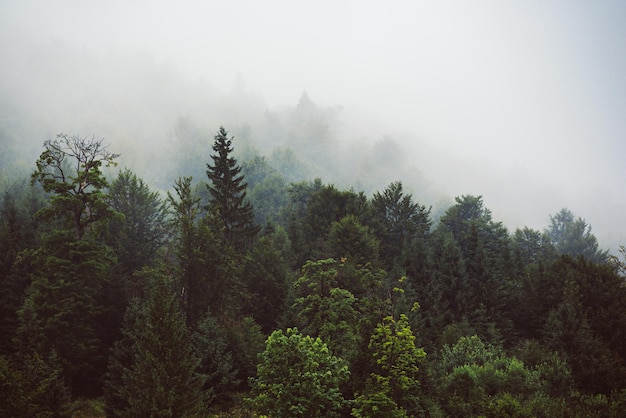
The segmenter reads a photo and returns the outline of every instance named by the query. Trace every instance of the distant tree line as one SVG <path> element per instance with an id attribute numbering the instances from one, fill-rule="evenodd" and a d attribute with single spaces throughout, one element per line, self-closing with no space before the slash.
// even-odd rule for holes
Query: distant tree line
<path id="1" fill-rule="evenodd" d="M 179 177 L 165 195 L 157 192 L 126 167 L 107 180 L 104 169 L 115 166 L 118 157 L 99 139 L 62 134 L 46 142 L 30 179 L 5 187 L 0 203 L 0 371 L 2 389 L 1 416 L 72 416 L 86 409 L 109 416 L 208 416 L 223 413 L 281 417 L 620 416 L 626 408 L 626 297 L 624 255 L 612 256 L 600 249 L 588 223 L 565 208 L 552 216 L 545 232 L 525 227 L 511 232 L 493 217 L 480 196 L 460 195 L 438 220 L 396 181 L 372 195 L 323 183 L 321 179 L 295 181 L 286 177 L 264 157 L 255 154 L 241 163 L 234 156 L 233 138 L 221 127 L 214 138 L 210 160 L 203 163 L 204 178 Z M 283 162 L 297 168 L 293 155 L 286 152 Z"/>

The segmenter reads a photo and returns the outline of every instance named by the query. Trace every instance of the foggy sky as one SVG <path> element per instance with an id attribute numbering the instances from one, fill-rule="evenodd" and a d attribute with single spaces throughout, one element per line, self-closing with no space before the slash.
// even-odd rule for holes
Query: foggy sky
<path id="1" fill-rule="evenodd" d="M 88 88 L 93 108 L 88 115 L 77 112 L 74 120 L 90 121 L 94 133 L 105 129 L 107 110 L 96 107 L 116 88 L 128 93 L 129 123 L 157 138 L 164 125 L 131 97 L 137 86 L 117 86 L 125 71 L 142 72 L 141 63 L 151 62 L 159 68 L 164 91 L 153 93 L 174 98 L 160 110 L 175 115 L 205 108 L 195 91 L 219 95 L 243 86 L 259 107 L 274 108 L 295 104 L 304 90 L 320 106 L 340 106 L 347 127 L 376 141 L 387 134 L 400 142 L 412 164 L 445 196 L 465 194 L 483 195 L 486 206 L 511 229 L 527 225 L 542 230 L 549 222 L 548 216 L 566 207 L 592 224 L 593 230 L 605 247 L 626 243 L 626 169 L 623 164 L 626 143 L 626 1 L 575 1 L 314 1 L 71 1 L 0 0 L 0 11 L 1 95 L 18 95 L 26 105 L 33 105 L 33 114 L 49 124 L 47 134 L 74 129 L 54 125 L 62 119 L 53 109 L 37 113 L 38 97 L 42 102 L 81 103 L 83 93 L 72 88 L 82 85 L 80 68 L 70 79 L 45 66 L 58 45 L 74 48 L 96 63 L 83 67 L 92 70 L 100 65 L 102 85 Z M 24 137 L 25 145 L 39 147 L 45 138 Z M 226 110 L 216 108 L 211 120 L 218 124 Z M 32 89 L 16 89 L 14 84 L 27 85 L 32 80 Z M 138 57 L 139 66 L 127 62 L 129 57 Z M 71 118 L 62 121 L 72 126 Z"/>

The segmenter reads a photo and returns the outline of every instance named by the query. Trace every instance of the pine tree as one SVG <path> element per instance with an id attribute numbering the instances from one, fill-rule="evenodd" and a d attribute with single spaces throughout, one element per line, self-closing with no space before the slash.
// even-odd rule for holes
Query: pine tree
<path id="1" fill-rule="evenodd" d="M 168 199 L 172 209 L 175 253 L 178 262 L 179 292 L 182 296 L 183 311 L 189 326 L 193 327 L 204 315 L 208 309 L 217 317 L 236 311 L 239 307 L 243 290 L 239 272 L 240 266 L 234 262 L 234 252 L 232 247 L 223 245 L 214 229 L 213 219 L 199 217 L 200 210 L 199 199 L 193 192 L 190 176 L 175 181 L 175 195 L 170 194 Z"/>
<path id="2" fill-rule="evenodd" d="M 211 197 L 209 208 L 216 216 L 219 225 L 222 229 L 226 242 L 236 249 L 245 249 L 250 247 L 253 239 L 259 231 L 259 227 L 254 224 L 254 215 L 252 206 L 245 200 L 247 185 L 244 181 L 244 177 L 241 173 L 241 169 L 233 155 L 232 138 L 228 139 L 228 132 L 221 126 L 212 147 L 216 154 L 211 155 L 214 164 L 207 164 L 207 175 L 211 183 L 208 186 Z"/>
<path id="3" fill-rule="evenodd" d="M 102 291 L 110 281 L 109 270 L 114 262 L 107 248 L 100 243 L 84 240 L 75 240 L 71 232 L 55 233 L 45 238 L 42 248 L 22 254 L 31 271 L 32 282 L 26 291 L 24 303 L 19 312 L 19 326 L 17 330 L 16 346 L 20 351 L 33 350 L 41 355 L 45 355 L 53 349 L 57 351 L 62 364 L 65 378 L 73 394 L 92 394 L 98 392 L 106 361 L 105 353 L 108 349 L 108 342 L 103 340 L 103 328 L 107 326 L 101 318 L 103 307 L 101 303 Z"/>
<path id="4" fill-rule="evenodd" d="M 116 416 L 136 417 L 140 416 L 181 417 L 202 415 L 205 396 L 202 390 L 204 378 L 197 373 L 199 360 L 194 353 L 191 334 L 185 324 L 173 278 L 163 271 L 155 269 L 150 270 L 146 269 L 142 273 L 148 281 L 148 293 L 146 299 L 139 306 L 131 305 L 131 309 L 137 310 L 128 316 L 124 336 L 127 343 L 118 345 L 110 364 L 110 378 L 117 375 L 117 379 L 112 379 L 108 390 L 112 394 L 113 406 L 122 408 L 113 411 Z"/>

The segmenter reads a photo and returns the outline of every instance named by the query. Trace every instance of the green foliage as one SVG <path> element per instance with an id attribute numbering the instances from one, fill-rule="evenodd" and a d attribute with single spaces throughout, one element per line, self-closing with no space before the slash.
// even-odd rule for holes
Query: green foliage
<path id="1" fill-rule="evenodd" d="M 238 389 L 247 389 L 248 379 L 255 375 L 259 361 L 258 355 L 264 350 L 265 335 L 261 332 L 261 327 L 251 317 L 242 317 L 244 318 L 233 319 L 221 318 L 228 333 L 227 337 L 229 341 L 229 348 L 232 353 L 234 362 L 238 370 L 237 377 L 241 383 Z"/>
<path id="2" fill-rule="evenodd" d="M 42 247 L 25 255 L 30 265 L 32 281 L 26 292 L 26 297 L 23 305 L 19 312 L 18 346 L 25 350 L 33 349 L 42 354 L 54 349 L 58 352 L 68 384 L 73 393 L 86 394 L 97 393 L 106 364 L 106 353 L 109 343 L 101 338 L 106 325 L 100 321 L 103 312 L 102 293 L 110 279 L 109 273 L 114 261 L 107 247 L 97 242 L 82 240 L 75 240 L 73 236 L 61 233 L 47 237 Z"/>
<path id="3" fill-rule="evenodd" d="M 303 268 L 303 276 L 298 279 L 294 285 L 294 289 L 296 296 L 292 309 L 295 317 L 295 323 L 302 329 L 304 333 L 315 337 L 319 337 L 328 344 L 333 353 L 347 361 L 351 361 L 355 354 L 355 349 L 358 342 L 358 337 L 356 333 L 357 313 L 356 307 L 357 301 L 351 291 L 337 287 L 337 280 L 339 264 L 333 259 L 314 261 L 308 261 Z"/>
<path id="4" fill-rule="evenodd" d="M 463 299 L 461 306 L 461 318 L 466 318 L 482 337 L 494 340 L 499 339 L 496 328 L 505 329 L 511 326 L 505 311 L 507 307 L 507 295 L 502 277 L 510 273 L 510 241 L 507 230 L 501 223 L 492 220 L 491 211 L 484 206 L 481 196 L 462 196 L 456 198 L 456 204 L 449 208 L 440 220 L 436 233 L 451 236 L 461 253 L 465 272 L 465 280 L 460 281 L 463 290 L 459 293 Z"/>
<path id="5" fill-rule="evenodd" d="M 341 359 L 333 356 L 321 339 L 303 335 L 296 329 L 288 328 L 285 332 L 281 330 L 275 331 L 267 338 L 265 351 L 260 354 L 260 362 L 257 369 L 257 377 L 252 379 L 252 397 L 250 401 L 257 413 L 271 416 L 286 417 L 338 417 L 347 404 L 338 388 L 349 377 L 348 368 Z"/>
<path id="6" fill-rule="evenodd" d="M 104 190 L 107 186 L 107 182 L 101 171 L 101 167 L 115 165 L 114 161 L 119 155 L 108 152 L 102 140 L 82 138 L 76 135 L 59 134 L 55 140 L 48 140 L 44 142 L 44 151 L 36 162 L 37 169 L 32 175 L 32 182 L 39 182 L 45 191 L 52 194 L 49 206 L 41 210 L 40 214 L 47 220 L 62 220 L 64 227 L 73 228 L 76 238 L 80 239 L 91 224 L 112 216 L 113 212 L 108 204 Z"/>
<path id="7" fill-rule="evenodd" d="M 415 346 L 415 338 L 409 325 L 407 316 L 402 313 L 397 321 L 391 316 L 385 317 L 375 329 L 369 344 L 376 371 L 372 373 L 364 394 L 357 396 L 352 414 L 357 417 L 374 416 L 404 416 L 408 413 L 414 415 L 419 408 L 418 399 L 419 383 L 417 379 L 418 365 L 426 356 L 424 350 Z"/>
<path id="8" fill-rule="evenodd" d="M 68 416 L 69 394 L 64 384 L 60 360 L 54 350 L 44 357 L 35 352 L 21 354 L 15 361 L 0 355 L 0 392 L 3 398 L 0 404 L 0 416 L 7 417 L 59 417 Z"/>
<path id="9" fill-rule="evenodd" d="M 31 179 L 39 187 L 23 188 L 17 183 L 6 190 L 0 201 L 0 361 L 3 397 L 0 414 L 11 416 L 44 416 L 89 413 L 90 397 L 100 397 L 103 383 L 107 415 L 208 415 L 208 408 L 224 409 L 252 386 L 250 405 L 259 413 L 277 416 L 528 416 L 619 416 L 626 403 L 626 290 L 621 259 L 607 260 L 586 222 L 565 210 L 552 217 L 545 234 L 527 227 L 509 234 L 484 205 L 481 196 L 459 196 L 432 229 L 431 214 L 395 181 L 369 198 L 363 193 L 305 179 L 295 153 L 282 149 L 266 159 L 243 142 L 245 162 L 239 167 L 227 132 L 221 127 L 214 140 L 208 188 L 186 177 L 176 181 L 166 203 L 129 169 L 121 171 L 109 187 L 102 170 L 116 160 L 99 141 L 64 135 L 46 143 Z M 301 130 L 289 133 L 275 124 L 282 139 L 300 141 L 301 151 L 312 154 L 331 145 L 330 117 L 304 96 L 291 118 Z M 201 146 L 209 137 L 183 120 L 174 130 L 181 143 L 180 160 L 191 175 L 203 170 Z M 397 160 L 393 141 L 385 138 L 374 150 Z M 315 161 L 311 163 L 332 168 L 339 160 Z M 271 332 L 284 325 L 299 327 L 285 332 Z M 243 127 L 239 136 L 245 141 L 251 129 Z M 423 302 L 419 311 L 410 305 L 417 299 Z M 103 376 L 110 347 L 109 371 Z M 355 168 L 341 160 L 345 171 Z"/>
<path id="10" fill-rule="evenodd" d="M 354 215 L 348 215 L 335 222 L 333 222 L 329 232 L 328 239 L 331 255 L 337 259 L 344 259 L 356 265 L 363 265 L 367 263 L 377 263 L 379 258 L 378 255 L 379 242 L 371 230 L 367 226 L 363 226 Z"/>
<path id="11" fill-rule="evenodd" d="M 233 358 L 233 354 L 230 350 L 227 332 L 219 322 L 217 318 L 207 314 L 198 324 L 192 336 L 195 356 L 200 359 L 198 372 L 205 377 L 204 390 L 207 395 L 207 400 L 221 401 L 227 394 L 235 390 L 239 385 L 237 366 Z"/>
<path id="12" fill-rule="evenodd" d="M 244 177 L 241 173 L 241 167 L 237 165 L 237 161 L 232 155 L 232 138 L 228 139 L 228 132 L 221 126 L 215 137 L 213 148 L 216 154 L 211 155 L 213 163 L 207 165 L 207 175 L 210 181 L 208 188 L 211 196 L 210 207 L 215 214 L 224 235 L 226 242 L 239 250 L 249 248 L 259 229 L 254 223 L 254 215 L 252 207 L 245 199 L 247 185 L 244 181 Z"/>
<path id="13" fill-rule="evenodd" d="M 534 343 L 528 342 L 518 348 L 517 352 L 535 364 L 530 367 L 518 358 L 507 356 L 501 348 L 483 343 L 477 336 L 461 337 L 458 342 L 451 346 L 444 346 L 440 355 L 439 367 L 440 379 L 439 390 L 442 404 L 447 413 L 454 416 L 517 416 L 522 417 L 563 415 L 565 410 L 564 400 L 570 397 L 571 379 L 568 366 L 557 355 L 549 358 L 545 348 L 539 347 Z"/>
<path id="14" fill-rule="evenodd" d="M 36 220 L 34 214 L 43 206 L 42 195 L 40 190 L 27 186 L 26 181 L 14 183 L 1 197 L 0 206 L 0 352 L 10 353 L 12 351 L 11 342 L 16 332 L 18 325 L 18 317 L 17 312 L 24 302 L 24 293 L 30 282 L 28 265 L 23 258 L 24 250 L 33 249 L 39 244 Z"/>
<path id="15" fill-rule="evenodd" d="M 333 224 L 348 215 L 355 215 L 357 220 L 365 216 L 367 199 L 363 193 L 357 193 L 351 190 L 342 192 L 331 185 L 314 184 L 306 202 L 306 209 L 302 223 L 303 235 L 306 248 L 306 258 L 311 260 L 329 257 L 331 250 L 328 245 L 327 238 Z"/>
<path id="16" fill-rule="evenodd" d="M 246 284 L 246 290 L 251 295 L 247 299 L 243 311 L 252 316 L 268 335 L 276 326 L 278 321 L 283 314 L 287 305 L 288 278 L 290 273 L 286 258 L 290 244 L 284 230 L 280 227 L 275 231 L 265 234 L 255 241 L 250 255 L 245 261 L 242 277 Z"/>
<path id="17" fill-rule="evenodd" d="M 129 317 L 133 320 L 128 322 L 123 335 L 130 341 L 128 354 L 129 363 L 125 366 L 123 358 L 117 360 L 122 367 L 121 374 L 121 382 L 115 382 L 112 391 L 125 401 L 122 408 L 113 411 L 116 416 L 151 416 L 174 417 L 197 416 L 204 410 L 206 394 L 202 391 L 205 378 L 198 374 L 199 359 L 195 356 L 191 335 L 186 326 L 177 295 L 177 289 L 171 276 L 161 270 L 143 270 L 149 285 L 146 298 L 142 303 L 131 307 L 137 310 Z"/>
<path id="18" fill-rule="evenodd" d="M 563 291 L 563 301 L 551 311 L 545 326 L 546 339 L 551 347 L 566 353 L 575 379 L 579 388 L 594 393 L 602 393 L 607 394 L 623 385 L 626 371 L 622 361 L 616 359 L 614 355 L 604 342 L 595 335 L 583 306 L 578 286 L 574 282 L 568 281 Z M 588 366 L 593 363 L 593 367 Z"/>
<path id="19" fill-rule="evenodd" d="M 547 235 L 527 227 L 516 230 L 512 237 L 512 251 L 519 264 L 522 269 L 529 265 L 547 264 L 555 260 L 556 256 L 556 249 Z"/>
<path id="20" fill-rule="evenodd" d="M 109 198 L 112 209 L 124 216 L 111 219 L 108 224 L 106 233 L 107 241 L 115 250 L 118 261 L 118 269 L 122 274 L 129 276 L 134 272 L 154 262 L 158 251 L 164 244 L 168 232 L 166 226 L 167 206 L 156 191 L 151 191 L 147 184 L 128 169 L 119 172 L 117 177 L 111 184 L 109 188 Z"/>
<path id="21" fill-rule="evenodd" d="M 424 239 L 430 230 L 431 224 L 429 217 L 430 211 L 413 201 L 412 195 L 404 193 L 402 182 L 392 182 L 382 193 L 376 192 L 373 196 L 371 202 L 371 209 L 374 228 L 381 243 L 380 253 L 386 269 L 391 269 L 397 264 L 402 264 L 403 250 L 416 238 Z"/>
<path id="22" fill-rule="evenodd" d="M 200 218 L 200 199 L 193 193 L 191 177 L 176 180 L 175 186 L 176 196 L 168 195 L 173 212 L 173 225 L 175 233 L 174 243 L 178 266 L 180 292 L 183 297 L 183 308 L 189 325 L 194 325 L 208 310 L 219 316 L 235 311 L 239 308 L 244 286 L 239 277 L 240 265 L 235 263 L 235 253 L 232 247 L 224 246 L 211 217 Z"/>

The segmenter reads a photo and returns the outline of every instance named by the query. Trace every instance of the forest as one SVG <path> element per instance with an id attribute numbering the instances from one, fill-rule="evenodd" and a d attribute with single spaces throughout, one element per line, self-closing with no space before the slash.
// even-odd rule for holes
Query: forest
<path id="1" fill-rule="evenodd" d="M 397 180 L 371 193 L 310 178 L 309 164 L 343 164 L 328 158 L 328 147 L 311 129 L 293 145 L 307 150 L 307 163 L 288 147 L 265 157 L 221 127 L 213 134 L 181 125 L 180 175 L 151 185 L 130 168 L 118 166 L 120 155 L 99 137 L 65 133 L 46 140 L 28 175 L 3 180 L 0 201 L 0 371 L 2 388 L 1 417 L 117 416 L 122 417 L 270 416 L 275 417 L 618 417 L 626 410 L 626 249 L 614 255 L 600 248 L 588 222 L 566 208 L 551 215 L 545 231 L 525 227 L 509 231 L 486 207 L 480 195 L 461 195 L 438 213 L 424 205 Z M 381 161 L 371 164 L 372 170 L 385 167 L 385 141 L 379 147 Z M 192 147 L 189 137 L 200 138 Z"/>

